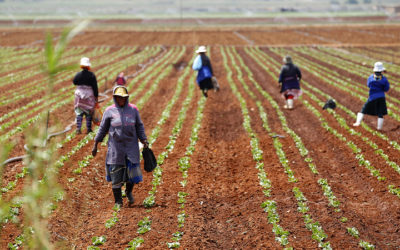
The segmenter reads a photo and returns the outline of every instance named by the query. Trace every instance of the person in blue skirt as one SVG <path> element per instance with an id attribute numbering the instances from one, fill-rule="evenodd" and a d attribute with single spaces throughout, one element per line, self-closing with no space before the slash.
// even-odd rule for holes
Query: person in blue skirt
<path id="1" fill-rule="evenodd" d="M 373 69 L 374 73 L 368 77 L 367 84 L 369 88 L 369 97 L 367 101 L 364 105 L 361 111 L 357 115 L 356 121 L 352 126 L 359 126 L 361 123 L 365 114 L 374 116 L 378 116 L 377 123 L 377 130 L 382 130 L 384 120 L 383 116 L 387 114 L 387 108 L 386 104 L 385 93 L 389 90 L 390 86 L 389 82 L 385 76 L 382 74 L 386 72 L 382 62 L 376 62 Z"/>
<path id="2" fill-rule="evenodd" d="M 195 51 L 198 55 L 195 59 L 192 66 L 192 69 L 198 71 L 198 74 L 196 80 L 200 89 L 205 97 L 208 97 L 208 93 L 207 93 L 209 89 L 213 89 L 214 87 L 212 80 L 213 76 L 213 71 L 211 63 L 209 58 L 206 54 L 207 50 L 205 46 L 201 46 Z"/>
<path id="3" fill-rule="evenodd" d="M 95 142 L 92 151 L 92 155 L 96 157 L 98 144 L 103 141 L 104 137 L 108 134 L 108 140 L 107 144 L 108 148 L 106 158 L 106 180 L 112 184 L 112 189 L 116 205 L 123 206 L 121 187 L 126 183 L 125 193 L 131 206 L 134 202 L 134 198 L 132 194 L 133 186 L 143 181 L 142 173 L 140 169 L 140 154 L 138 141 L 140 140 L 147 148 L 148 143 L 143 123 L 140 117 L 138 109 L 134 104 L 129 103 L 129 95 L 126 87 L 118 85 L 113 90 L 114 105 L 109 106 L 105 111 L 99 129 L 95 138 Z"/>

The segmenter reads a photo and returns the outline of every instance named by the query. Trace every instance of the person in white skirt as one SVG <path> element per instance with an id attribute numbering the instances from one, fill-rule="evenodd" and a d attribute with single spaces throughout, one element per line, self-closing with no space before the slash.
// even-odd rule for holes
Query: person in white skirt
<path id="1" fill-rule="evenodd" d="M 369 97 L 367 101 L 364 105 L 362 109 L 357 115 L 356 121 L 352 126 L 359 126 L 361 123 L 365 114 L 374 116 L 378 116 L 377 123 L 377 130 L 382 130 L 384 120 L 383 116 L 387 114 L 387 108 L 386 104 L 385 93 L 389 90 L 390 86 L 389 82 L 385 76 L 382 74 L 386 72 L 382 62 L 375 62 L 373 70 L 374 73 L 368 77 L 367 84 L 369 88 Z"/>

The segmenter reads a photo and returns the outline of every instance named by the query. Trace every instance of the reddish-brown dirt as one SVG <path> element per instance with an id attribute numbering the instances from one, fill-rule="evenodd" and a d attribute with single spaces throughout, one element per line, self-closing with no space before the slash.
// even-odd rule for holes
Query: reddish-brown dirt
<path id="1" fill-rule="evenodd" d="M 331 25 L 326 26 L 300 26 L 249 28 L 191 31 L 108 31 L 91 29 L 77 36 L 71 46 L 114 46 L 110 54 L 124 46 L 140 46 L 139 52 L 145 45 L 165 45 L 167 51 L 186 47 L 182 58 L 163 58 L 173 70 L 159 84 L 156 90 L 139 110 L 148 136 L 156 127 L 163 111 L 174 95 L 178 81 L 187 68 L 194 54 L 194 47 L 200 44 L 209 45 L 212 65 L 222 89 L 218 92 L 209 91 L 194 153 L 190 158 L 187 186 L 181 187 L 182 176 L 178 163 L 188 147 L 199 99 L 204 98 L 196 86 L 184 121 L 174 147 L 162 165 L 162 181 L 158 187 L 153 208 L 145 208 L 142 203 L 152 188 L 152 174 L 143 171 L 144 181 L 134 187 L 135 204 L 131 207 L 124 205 L 117 215 L 119 220 L 113 228 L 105 229 L 105 221 L 112 217 L 114 204 L 110 183 L 105 181 L 105 155 L 107 148 L 101 145 L 98 154 L 83 171 L 80 176 L 71 172 L 78 167 L 78 162 L 90 153 L 93 141 L 86 145 L 70 158 L 60 170 L 59 181 L 67 196 L 49 218 L 48 227 L 52 240 L 59 249 L 85 249 L 90 246 L 92 237 L 106 235 L 107 241 L 100 249 L 123 249 L 128 247 L 128 242 L 137 237 L 144 238 L 143 249 L 165 249 L 176 231 L 184 232 L 180 244 L 183 249 L 277 249 L 283 248 L 275 238 L 273 227 L 260 204 L 267 200 L 275 200 L 280 219 L 279 225 L 289 232 L 289 245 L 297 249 L 317 249 L 318 245 L 307 228 L 293 192 L 294 187 L 299 188 L 307 199 L 308 214 L 321 225 L 333 249 L 357 249 L 360 239 L 375 245 L 376 249 L 395 249 L 400 247 L 400 198 L 388 192 L 389 183 L 400 188 L 400 176 L 365 141 L 374 141 L 394 163 L 400 164 L 400 152 L 385 141 L 361 128 L 356 128 L 367 140 L 351 134 L 307 94 L 295 101 L 295 110 L 285 110 L 275 77 L 280 68 L 267 61 L 274 60 L 279 66 L 282 57 L 267 47 L 284 46 L 287 52 L 322 65 L 361 85 L 364 79 L 306 54 L 296 53 L 290 48 L 297 46 L 321 44 L 342 47 L 361 45 L 389 46 L 394 53 L 400 49 L 400 25 Z M 259 146 L 263 153 L 264 169 L 271 183 L 271 196 L 266 198 L 260 185 L 249 136 L 243 125 L 242 107 L 231 86 L 235 86 L 246 103 L 252 129 L 259 141 Z M 152 147 L 156 156 L 164 152 L 191 85 L 196 84 L 191 76 L 196 73 L 190 72 L 183 80 L 183 89 L 171 111 L 169 119 L 161 127 L 161 132 Z M 291 136 L 286 131 L 273 104 L 258 91 L 244 67 L 234 68 L 241 63 L 229 47 L 233 48 L 251 72 L 255 81 L 279 104 L 289 127 L 300 137 L 320 174 L 313 175 Z M 329 125 L 358 146 L 365 158 L 388 179 L 380 182 L 361 166 L 350 148 L 322 126 L 320 120 L 304 105 L 305 100 L 320 112 Z M 356 113 L 362 105 L 361 101 L 336 87 L 322 82 L 313 72 L 302 70 L 304 81 L 333 97 L 339 103 Z M 40 29 L 2 29 L 8 38 L 0 40 L 0 46 L 42 46 L 44 30 Z M 290 183 L 274 146 L 274 139 L 263 126 L 257 102 L 261 104 L 267 114 L 269 127 L 274 134 L 282 135 L 279 141 L 298 182 Z M 0 232 L 0 248 L 5 249 L 21 232 L 20 225 L 6 223 Z M 51 124 L 58 122 L 62 128 L 74 119 L 73 104 L 68 103 L 51 119 Z M 340 203 L 340 211 L 334 211 L 317 181 L 322 178 L 326 179 Z M 268 71 L 263 68 L 248 54 L 243 46 L 252 47 L 265 44 L 262 50 Z M 398 121 L 386 116 L 383 133 L 391 140 L 398 141 Z M 4 169 L 3 186 L 13 179 L 22 166 L 20 162 L 7 165 Z M 186 216 L 184 226 L 179 229 L 177 216 L 182 211 L 178 202 L 178 192 L 188 193 L 184 209 Z M 152 220 L 151 230 L 143 235 L 137 234 L 138 222 L 147 216 Z M 79 135 L 59 149 L 59 156 L 68 153 L 85 135 Z M 132 104 L 140 101 L 160 73 L 151 78 L 144 89 L 131 99 Z M 3 199 L 8 200 L 21 192 L 24 180 L 19 180 L 15 189 L 4 195 Z M 28 101 L 24 99 L 0 108 L 0 114 L 4 114 Z M 13 138 L 20 141 L 12 156 L 22 154 L 23 134 L 18 134 Z M 360 233 L 359 239 L 350 236 L 346 230 L 354 226 Z M 351 125 L 353 118 L 340 109 L 336 112 Z M 325 102 L 324 96 L 303 87 Z M 374 128 L 375 122 L 367 116 L 366 123 Z M 28 78 L 17 83 L 21 87 L 30 82 Z M 133 63 L 128 70 L 133 71 L 138 67 Z M 227 65 L 223 59 L 224 53 L 228 55 Z M 389 92 L 395 97 L 400 97 L 397 92 Z M 143 78 L 129 92 L 134 91 Z M 42 91 L 35 98 L 43 97 Z M 241 77 L 248 88 L 243 87 Z M 344 216 L 348 222 L 340 222 Z M 354 36 L 354 27 L 359 28 Z"/>

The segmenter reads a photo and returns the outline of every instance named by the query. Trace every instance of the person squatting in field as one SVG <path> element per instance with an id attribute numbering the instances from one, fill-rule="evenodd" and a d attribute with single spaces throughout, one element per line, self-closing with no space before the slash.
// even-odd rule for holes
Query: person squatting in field
<path id="1" fill-rule="evenodd" d="M 83 57 L 80 61 L 80 66 L 82 69 L 82 71 L 76 74 L 73 80 L 73 84 L 77 86 L 75 93 L 74 107 L 76 115 L 76 125 L 77 123 L 76 133 L 80 135 L 82 126 L 83 116 L 86 116 L 86 121 L 87 133 L 92 132 L 92 115 L 94 111 L 95 106 L 98 100 L 98 88 L 97 81 L 96 77 L 94 73 L 90 71 L 91 64 L 89 58 Z"/>
<path id="2" fill-rule="evenodd" d="M 382 130 L 384 120 L 383 116 L 387 114 L 387 108 L 386 104 L 385 93 L 389 90 L 390 86 L 389 82 L 383 74 L 386 70 L 381 62 L 375 62 L 373 70 L 374 73 L 369 76 L 367 80 L 367 85 L 369 89 L 369 97 L 367 101 L 364 105 L 361 110 L 357 115 L 356 121 L 352 126 L 358 126 L 360 125 L 365 114 L 374 116 L 378 116 L 377 123 L 377 130 Z"/>
<path id="3" fill-rule="evenodd" d="M 213 75 L 213 71 L 212 66 L 210 60 L 205 53 L 207 52 L 206 48 L 205 46 L 201 46 L 195 51 L 198 55 L 195 59 L 192 66 L 192 69 L 198 71 L 197 78 L 196 80 L 198 85 L 202 92 L 205 97 L 209 97 L 207 93 L 209 89 L 213 89 L 214 88 L 212 80 Z"/>
<path id="4" fill-rule="evenodd" d="M 106 177 L 107 181 L 112 183 L 112 189 L 116 205 L 123 206 L 121 186 L 126 183 L 125 193 L 130 205 L 134 203 L 134 198 L 132 194 L 133 186 L 143 181 L 142 173 L 140 169 L 140 157 L 138 139 L 144 144 L 144 147 L 148 147 L 148 144 L 143 123 L 140 117 L 139 112 L 136 106 L 129 103 L 129 95 L 125 86 L 116 86 L 113 90 L 114 105 L 109 106 L 105 111 L 97 134 L 95 138 L 95 142 L 92 151 L 92 155 L 96 156 L 98 143 L 103 141 L 108 132 L 109 137 L 107 143 L 108 149 L 106 159 Z"/>
<path id="5" fill-rule="evenodd" d="M 293 109 L 294 105 L 294 99 L 297 99 L 302 93 L 300 86 L 300 81 L 302 77 L 300 69 L 292 62 L 292 58 L 289 56 L 285 56 L 283 59 L 284 64 L 281 69 L 278 81 L 280 85 L 280 92 L 286 103 L 284 107 L 286 109 Z"/>

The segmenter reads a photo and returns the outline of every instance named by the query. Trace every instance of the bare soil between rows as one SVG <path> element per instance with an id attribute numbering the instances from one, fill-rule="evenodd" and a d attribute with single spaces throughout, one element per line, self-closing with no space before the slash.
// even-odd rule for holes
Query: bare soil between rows
<path id="1" fill-rule="evenodd" d="M 297 202 L 292 191 L 293 187 L 299 187 L 308 200 L 309 213 L 313 219 L 321 224 L 334 249 L 357 249 L 359 241 L 346 232 L 348 227 L 356 227 L 360 232 L 360 238 L 374 244 L 377 249 L 397 249 L 400 245 L 400 199 L 387 191 L 388 182 L 400 187 L 400 176 L 392 169 L 361 140 L 347 133 L 330 115 L 322 113 L 328 124 L 361 146 L 366 157 L 388 177 L 388 181 L 380 182 L 365 169 L 358 166 L 358 162 L 349 148 L 321 126 L 320 121 L 297 99 L 294 111 L 283 110 L 289 127 L 298 134 L 309 151 L 319 171 L 319 175 L 313 175 L 298 150 L 294 141 L 284 130 L 275 109 L 253 86 L 246 72 L 242 69 L 244 81 L 255 94 L 256 100 L 251 97 L 242 86 L 232 61 L 228 60 L 228 66 L 232 71 L 233 82 L 228 81 L 220 46 L 235 45 L 239 55 L 253 74 L 256 81 L 282 106 L 283 102 L 276 83 L 270 74 L 260 67 L 241 47 L 250 45 L 285 46 L 294 46 L 322 44 L 329 46 L 367 46 L 371 44 L 396 47 L 400 42 L 400 26 L 390 25 L 383 26 L 384 34 L 394 34 L 390 39 L 382 34 L 382 29 L 372 25 L 363 25 L 363 30 L 378 34 L 367 42 L 364 36 L 345 36 L 354 32 L 354 26 L 344 25 L 332 27 L 286 27 L 255 29 L 165 32 L 125 32 L 88 30 L 74 39 L 72 46 L 87 46 L 182 45 L 188 48 L 179 62 L 187 64 L 193 55 L 194 47 L 199 44 L 210 45 L 212 63 L 221 87 L 221 92 L 210 92 L 206 102 L 202 124 L 188 174 L 188 183 L 184 189 L 180 184 L 183 175 L 179 170 L 178 160 L 183 157 L 187 147 L 199 100 L 203 97 L 196 86 L 182 130 L 176 140 L 176 144 L 163 165 L 162 183 L 158 187 L 155 207 L 145 208 L 142 203 L 151 188 L 152 174 L 144 172 L 144 182 L 134 186 L 135 203 L 131 208 L 125 204 L 118 214 L 119 222 L 109 230 L 103 225 L 112 215 L 113 198 L 110 184 L 105 181 L 104 166 L 106 147 L 101 147 L 99 153 L 83 171 L 82 176 L 71 173 L 78 166 L 77 162 L 90 153 L 92 143 L 88 144 L 69 160 L 60 171 L 59 181 L 66 193 L 66 199 L 58 204 L 58 208 L 52 215 L 48 226 L 53 241 L 57 243 L 57 249 L 84 249 L 91 244 L 91 237 L 105 235 L 108 240 L 101 249 L 120 249 L 128 247 L 128 242 L 139 236 L 145 239 L 142 249 L 165 249 L 176 231 L 182 231 L 181 247 L 186 249 L 280 249 L 267 216 L 260 205 L 267 199 L 276 201 L 281 226 L 290 232 L 289 243 L 296 249 L 317 249 L 319 244 L 311 239 L 311 233 L 305 226 L 302 214 L 297 211 Z M 169 75 L 161 81 L 156 91 L 140 111 L 148 135 L 156 127 L 162 111 L 174 94 L 177 81 L 184 71 L 175 67 Z M 252 128 L 259 139 L 264 159 L 264 169 L 272 183 L 271 197 L 265 197 L 259 184 L 258 173 L 251 152 L 250 138 L 244 128 L 241 106 L 229 85 L 234 84 L 245 99 L 251 120 Z M 157 156 L 164 151 L 189 89 L 189 84 L 197 84 L 188 78 L 192 73 L 184 79 L 184 88 L 153 147 L 154 152 Z M 295 183 L 290 183 L 276 153 L 272 137 L 264 130 L 255 100 L 260 101 L 268 116 L 269 125 L 274 133 L 284 135 L 280 140 L 291 167 L 299 181 Z M 41 46 L 44 30 L 30 29 L 3 29 L 9 36 L 0 40 L 0 46 Z M 362 103 L 358 100 L 329 85 L 322 85 L 318 78 L 304 70 L 304 77 L 312 85 L 333 96 L 345 106 L 356 112 Z M 8 223 L 0 231 L 0 248 L 4 249 L 21 233 L 20 226 Z M 341 204 L 341 211 L 337 212 L 329 205 L 317 180 L 325 177 Z M 400 153 L 391 149 L 389 144 L 359 129 L 362 133 L 382 147 L 392 160 L 399 164 Z M 177 201 L 179 192 L 187 192 L 185 211 L 187 215 L 184 227 L 179 229 L 177 217 L 181 210 Z M 152 230 L 142 236 L 137 233 L 138 222 L 147 216 L 152 219 Z M 79 135 L 61 149 L 60 155 L 69 151 L 85 135 Z M 6 181 L 10 179 L 23 164 L 17 163 L 7 167 Z M 58 116 L 59 122 L 65 125 L 73 115 L 71 102 L 67 116 Z M 383 132 L 397 142 L 399 132 L 388 129 Z M 23 189 L 23 182 L 19 182 L 15 191 L 6 195 L 7 200 Z M 385 126 L 392 128 L 396 126 L 396 121 L 388 118 Z M 321 108 L 306 95 L 302 97 L 322 112 Z M 280 63 L 281 57 L 265 50 L 270 57 Z M 141 92 L 131 103 L 136 102 L 146 92 Z M 338 111 L 345 119 L 352 120 L 346 113 Z M 346 223 L 340 222 L 341 217 L 349 219 Z M 67 180 L 72 177 L 77 179 L 71 183 Z"/>

